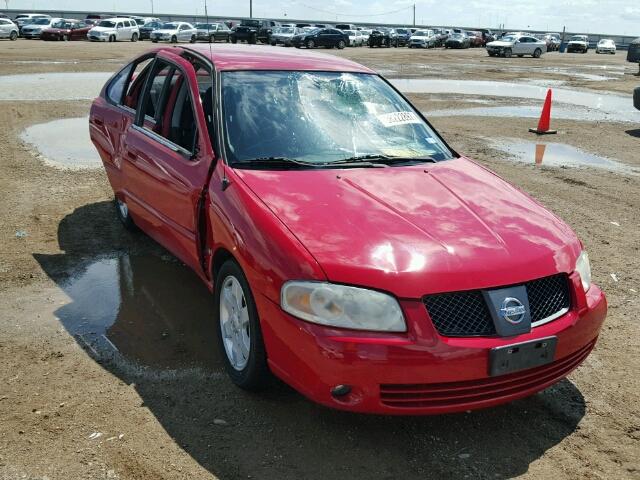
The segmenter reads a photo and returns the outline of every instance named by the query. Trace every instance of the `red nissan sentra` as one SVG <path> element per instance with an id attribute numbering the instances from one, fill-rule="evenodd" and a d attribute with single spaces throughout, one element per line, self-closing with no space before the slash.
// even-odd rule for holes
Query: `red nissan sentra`
<path id="1" fill-rule="evenodd" d="M 396 414 L 433 414 L 487 407 L 525 397 L 558 382 L 584 361 L 594 346 L 606 314 L 606 300 L 601 290 L 591 282 L 589 260 L 581 242 L 567 225 L 532 198 L 473 161 L 453 151 L 421 114 L 391 84 L 368 68 L 334 56 L 266 47 L 198 45 L 154 50 L 134 60 L 111 78 L 91 107 L 90 135 L 102 158 L 115 196 L 117 213 L 126 227 L 139 227 L 192 268 L 213 291 L 219 344 L 231 379 L 243 389 L 259 389 L 272 373 L 311 399 L 330 407 L 361 412 Z"/>

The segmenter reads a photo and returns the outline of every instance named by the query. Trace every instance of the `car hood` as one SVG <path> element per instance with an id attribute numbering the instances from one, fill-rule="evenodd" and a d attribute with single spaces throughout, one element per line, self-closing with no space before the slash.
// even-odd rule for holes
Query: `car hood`
<path id="1" fill-rule="evenodd" d="M 91 32 L 95 33 L 108 32 L 113 32 L 117 29 L 110 27 L 102 27 L 99 26 L 91 28 Z"/>
<path id="2" fill-rule="evenodd" d="M 512 47 L 514 44 L 510 42 L 502 41 L 495 41 L 487 43 L 487 46 L 504 47 Z"/>
<path id="3" fill-rule="evenodd" d="M 587 41 L 579 40 L 571 40 L 573 41 L 569 41 L 568 44 L 585 44 L 589 43 Z"/>
<path id="4" fill-rule="evenodd" d="M 153 33 L 156 34 L 161 34 L 166 35 L 177 34 L 178 32 L 177 30 L 163 29 L 156 29 L 158 30 L 153 30 Z"/>
<path id="5" fill-rule="evenodd" d="M 568 226 L 530 197 L 482 167 L 464 157 L 434 164 L 407 167 L 273 171 L 235 170 L 242 180 L 308 250 L 318 262 L 331 282 L 357 284 L 390 291 L 403 298 L 418 298 L 427 293 L 481 288 L 513 284 L 557 273 L 573 271 L 582 244 Z"/>

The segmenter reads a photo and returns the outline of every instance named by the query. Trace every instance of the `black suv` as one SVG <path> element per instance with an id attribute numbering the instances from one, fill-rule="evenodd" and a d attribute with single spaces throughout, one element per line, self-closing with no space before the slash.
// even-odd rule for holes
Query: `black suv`
<path id="1" fill-rule="evenodd" d="M 280 23 L 269 20 L 243 20 L 240 25 L 234 27 L 230 36 L 231 43 L 235 43 L 245 41 L 250 44 L 254 44 L 258 41 L 269 44 L 271 35 L 274 28 L 278 27 Z"/>
<path id="2" fill-rule="evenodd" d="M 344 32 L 336 29 L 323 29 L 317 28 L 298 35 L 294 36 L 291 42 L 296 48 L 306 47 L 307 48 L 312 48 L 319 47 L 343 49 L 348 44 L 349 38 Z"/>
<path id="3" fill-rule="evenodd" d="M 368 40 L 368 45 L 370 48 L 377 47 L 398 47 L 398 42 L 396 33 L 393 29 L 385 28 L 380 28 L 372 30 Z"/>
<path id="4" fill-rule="evenodd" d="M 395 30 L 397 41 L 396 43 L 398 47 L 402 46 L 406 46 L 409 44 L 411 36 L 412 33 L 410 29 L 404 28 L 396 28 Z"/>

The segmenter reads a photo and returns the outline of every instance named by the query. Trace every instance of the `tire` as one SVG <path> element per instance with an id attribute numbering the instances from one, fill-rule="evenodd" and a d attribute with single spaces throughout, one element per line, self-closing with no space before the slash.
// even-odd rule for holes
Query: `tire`
<path id="1" fill-rule="evenodd" d="M 114 202 L 118 218 L 125 228 L 126 229 L 133 232 L 137 231 L 138 229 L 129 212 L 127 204 L 122 200 L 116 198 Z"/>
<path id="2" fill-rule="evenodd" d="M 525 56 L 520 54 L 516 56 L 519 58 L 523 58 Z"/>
<path id="3" fill-rule="evenodd" d="M 131 38 L 131 42 L 137 42 L 139 37 L 138 33 L 136 33 L 134 32 Z"/>
<path id="4" fill-rule="evenodd" d="M 340 40 L 337 45 L 337 48 L 341 50 L 342 49 L 344 49 L 346 45 L 344 40 Z"/>
<path id="5" fill-rule="evenodd" d="M 305 45 L 307 49 L 311 49 L 315 48 L 315 42 L 312 40 L 307 40 L 305 44 Z"/>
<path id="6" fill-rule="evenodd" d="M 533 54 L 533 58 L 540 58 L 542 54 L 542 53 L 541 49 L 537 48 L 534 52 Z"/>
<path id="7" fill-rule="evenodd" d="M 158 40 L 154 39 L 153 38 L 152 43 L 158 43 Z"/>
<path id="8" fill-rule="evenodd" d="M 196 43 L 196 36 L 194 35 L 193 34 L 190 40 L 191 45 L 192 44 Z"/>
<path id="9" fill-rule="evenodd" d="M 255 44 L 257 43 L 257 39 L 256 36 L 250 36 L 248 40 L 248 43 L 251 44 Z"/>
<path id="10" fill-rule="evenodd" d="M 231 37 L 231 43 L 233 44 L 237 44 L 237 37 L 233 36 L 235 37 Z"/>
<path id="11" fill-rule="evenodd" d="M 509 48 L 508 48 L 504 50 L 503 54 L 505 58 L 511 58 L 512 56 L 512 50 Z"/>
<path id="12" fill-rule="evenodd" d="M 172 36 L 170 41 L 175 44 L 178 41 L 176 36 L 174 36 L 176 35 Z"/>
<path id="13" fill-rule="evenodd" d="M 214 35 L 210 35 L 209 39 L 209 43 L 215 43 L 215 37 Z"/>
<path id="14" fill-rule="evenodd" d="M 11 41 L 16 41 L 18 37 L 18 36 L 17 32 L 13 31 L 10 33 L 10 37 L 9 37 Z"/>
<path id="15" fill-rule="evenodd" d="M 227 373 L 234 384 L 243 389 L 253 391 L 259 390 L 266 385 L 270 377 L 260 324 L 254 299 L 248 283 L 242 270 L 236 261 L 231 259 L 226 261 L 220 269 L 215 280 L 214 299 L 214 313 L 218 344 Z"/>
<path id="16" fill-rule="evenodd" d="M 61 40 L 66 42 L 70 40 L 69 39 L 68 35 L 64 34 L 63 36 L 62 34 Z"/>
<path id="17" fill-rule="evenodd" d="M 116 40 L 115 35 L 112 35 L 110 36 L 108 41 L 111 43 L 114 43 Z"/>
<path id="18" fill-rule="evenodd" d="M 272 40 L 270 44 L 272 46 L 276 46 L 277 44 L 278 43 Z"/>

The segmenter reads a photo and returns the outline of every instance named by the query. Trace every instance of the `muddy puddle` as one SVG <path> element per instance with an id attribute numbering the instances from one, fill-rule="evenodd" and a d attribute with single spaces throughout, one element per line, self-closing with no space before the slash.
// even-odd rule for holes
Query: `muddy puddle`
<path id="1" fill-rule="evenodd" d="M 79 344 L 97 359 L 106 359 L 121 356 L 139 365 L 159 368 L 200 367 L 216 370 L 223 369 L 216 345 L 211 296 L 200 280 L 186 267 L 169 256 L 121 254 L 123 255 L 97 259 L 85 265 L 78 266 L 68 278 L 53 278 L 69 297 L 69 303 L 56 310 L 55 314 L 68 332 L 75 337 Z"/>
<path id="2" fill-rule="evenodd" d="M 514 105 L 512 106 L 495 106 L 434 110 L 422 112 L 428 117 L 474 116 L 483 117 L 493 117 L 526 118 L 539 119 L 542 109 L 541 105 Z M 554 106 L 552 109 L 552 119 L 558 119 L 597 122 L 620 122 L 621 120 L 614 115 L 602 111 L 578 107 L 560 106 Z"/>
<path id="3" fill-rule="evenodd" d="M 390 81 L 401 91 L 405 93 L 424 93 L 468 95 L 533 99 L 543 101 L 548 90 L 544 87 L 531 84 L 488 81 L 473 81 L 434 79 L 394 79 Z M 598 112 L 610 121 L 631 122 L 640 122 L 640 112 L 634 109 L 631 99 L 628 97 L 598 92 L 581 91 L 558 88 L 554 90 L 554 105 L 561 104 L 584 108 Z"/>
<path id="4" fill-rule="evenodd" d="M 606 170 L 629 175 L 640 175 L 640 169 L 631 167 L 611 159 L 589 153 L 567 144 L 539 142 L 527 142 L 515 139 L 503 139 L 499 141 L 490 142 L 491 146 L 508 154 L 512 160 L 540 166 L 580 168 L 587 167 Z"/>
<path id="5" fill-rule="evenodd" d="M 98 168 L 102 166 L 101 160 L 89 137 L 89 128 L 88 117 L 62 119 L 30 126 L 22 132 L 20 138 L 39 154 L 45 163 L 58 168 L 75 169 Z"/>
<path id="6" fill-rule="evenodd" d="M 49 101 L 72 100 L 88 100 L 93 99 L 99 94 L 102 87 L 113 73 L 105 72 L 76 72 L 70 73 L 62 72 L 60 73 L 50 73 L 7 75 L 0 76 L 0 101 Z"/>

